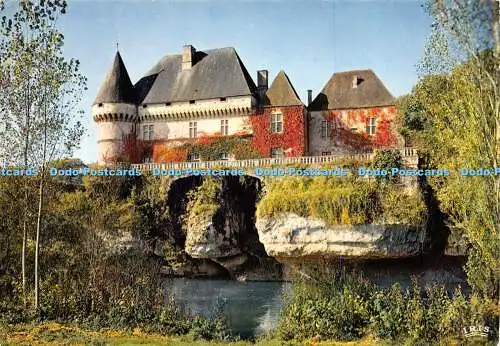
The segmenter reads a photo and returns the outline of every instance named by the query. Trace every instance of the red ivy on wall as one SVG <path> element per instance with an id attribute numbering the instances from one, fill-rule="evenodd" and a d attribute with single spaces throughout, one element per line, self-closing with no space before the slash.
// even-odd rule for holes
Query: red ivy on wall
<path id="1" fill-rule="evenodd" d="M 182 147 L 168 147 L 165 145 L 157 145 L 153 147 L 153 162 L 182 162 L 187 160 L 187 156 L 188 154 L 186 149 Z"/>
<path id="2" fill-rule="evenodd" d="M 322 116 L 331 123 L 332 133 L 331 132 L 332 139 L 339 144 L 348 148 L 358 150 L 367 149 L 375 147 L 391 147 L 398 144 L 398 139 L 396 129 L 391 125 L 397 110 L 393 106 L 387 107 L 385 113 L 383 107 L 377 107 L 361 109 L 346 110 L 347 114 L 346 121 L 342 119 L 342 111 L 327 111 L 322 113 Z M 377 118 L 377 123 L 375 135 L 371 136 L 366 133 L 366 126 L 368 126 L 370 118 Z M 352 132 L 351 128 L 360 126 L 362 124 L 363 127 L 356 132 Z"/>
<path id="3" fill-rule="evenodd" d="M 253 136 L 251 140 L 251 144 L 263 157 L 269 157 L 271 152 L 271 148 L 275 147 L 282 148 L 285 156 L 302 156 L 305 152 L 305 127 L 304 106 L 289 106 L 287 107 L 268 107 L 261 110 L 250 116 L 250 124 L 253 130 Z M 283 122 L 283 133 L 271 133 L 271 114 L 275 111 L 281 111 Z"/>

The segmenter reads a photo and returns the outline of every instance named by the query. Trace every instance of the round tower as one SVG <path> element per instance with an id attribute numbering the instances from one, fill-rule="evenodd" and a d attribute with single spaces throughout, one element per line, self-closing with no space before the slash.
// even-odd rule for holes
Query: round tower
<path id="1" fill-rule="evenodd" d="M 127 155 L 129 141 L 134 139 L 136 134 L 137 108 L 137 98 L 135 94 L 134 89 L 120 54 L 117 52 L 111 69 L 107 75 L 92 106 L 92 113 L 94 121 L 98 124 L 99 129 L 98 146 L 98 164 L 103 165 L 123 160 Z"/>

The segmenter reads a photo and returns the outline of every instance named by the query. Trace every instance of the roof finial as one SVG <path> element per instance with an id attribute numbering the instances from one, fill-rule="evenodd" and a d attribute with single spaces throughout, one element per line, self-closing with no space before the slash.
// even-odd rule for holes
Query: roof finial
<path id="1" fill-rule="evenodd" d="M 116 42 L 116 47 L 117 53 L 119 50 L 119 44 L 120 43 Z"/>

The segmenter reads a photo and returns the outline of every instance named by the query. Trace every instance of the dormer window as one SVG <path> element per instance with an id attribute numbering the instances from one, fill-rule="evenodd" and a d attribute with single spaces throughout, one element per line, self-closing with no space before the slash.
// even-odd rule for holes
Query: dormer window
<path id="1" fill-rule="evenodd" d="M 171 106 L 171 102 L 166 102 L 165 105 L 167 106 Z"/>
<path id="2" fill-rule="evenodd" d="M 195 100 L 191 100 L 190 99 L 189 104 L 195 104 Z"/>
<path id="3" fill-rule="evenodd" d="M 144 103 L 143 108 L 147 108 L 147 104 L 145 104 Z"/>
<path id="4" fill-rule="evenodd" d="M 356 75 L 354 75 L 352 81 L 352 88 L 357 88 L 359 81 L 358 76 Z"/>
<path id="5" fill-rule="evenodd" d="M 227 100 L 226 97 L 221 97 L 220 100 L 222 102 L 226 101 Z"/>
<path id="6" fill-rule="evenodd" d="M 99 103 L 98 106 L 99 107 L 103 107 L 103 103 Z"/>

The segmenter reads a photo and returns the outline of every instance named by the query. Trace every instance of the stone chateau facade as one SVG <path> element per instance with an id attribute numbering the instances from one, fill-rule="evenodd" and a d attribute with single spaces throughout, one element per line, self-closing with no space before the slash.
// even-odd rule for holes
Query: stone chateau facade
<path id="1" fill-rule="evenodd" d="M 166 162 L 228 159 L 252 157 L 273 157 L 335 154 L 379 146 L 398 146 L 403 143 L 394 130 L 395 100 L 372 70 L 363 70 L 334 73 L 314 100 L 309 89 L 307 106 L 302 102 L 285 72 L 280 70 L 269 87 L 267 70 L 257 71 L 256 85 L 234 48 L 223 48 L 198 51 L 191 45 L 183 46 L 182 54 L 165 56 L 136 83 L 132 83 L 119 52 L 92 106 L 92 114 L 99 127 L 98 164 L 104 164 L 121 161 L 138 162 Z M 214 147 L 213 155 L 199 149 L 202 145 Z"/>

